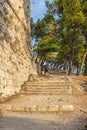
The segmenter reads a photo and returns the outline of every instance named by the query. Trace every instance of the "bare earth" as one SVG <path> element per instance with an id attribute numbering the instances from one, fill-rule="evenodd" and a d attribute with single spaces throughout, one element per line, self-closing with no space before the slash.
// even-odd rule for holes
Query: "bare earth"
<path id="1" fill-rule="evenodd" d="M 28 114 L 24 113 L 11 113 L 10 112 L 11 116 L 4 117 L 0 118 L 0 130 L 86 130 L 86 125 L 87 119 L 85 114 L 80 113 L 79 115 L 76 113 L 57 113 L 59 114 L 53 113 L 54 114 L 50 113 L 51 114 L 45 113 L 47 114 L 39 113 L 31 113 L 33 114 L 26 113 Z"/>
<path id="2" fill-rule="evenodd" d="M 76 87 L 73 87 L 73 95 L 69 98 L 72 98 L 69 100 L 71 100 L 74 107 L 74 111 L 72 112 L 67 112 L 49 113 L 40 113 L 32 112 L 34 113 L 22 112 L 10 112 L 8 111 L 4 112 L 4 114 L 1 113 L 0 120 L 0 130 L 87 130 L 87 94 L 86 90 L 87 86 L 87 77 L 80 77 L 72 76 L 71 75 L 70 80 L 74 85 L 72 85 Z M 19 99 L 18 103 L 20 101 Z"/>

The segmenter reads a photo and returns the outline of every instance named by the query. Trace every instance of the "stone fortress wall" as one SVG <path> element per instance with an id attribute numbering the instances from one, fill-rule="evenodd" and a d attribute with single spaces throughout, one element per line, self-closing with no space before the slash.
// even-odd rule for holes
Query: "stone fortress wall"
<path id="1" fill-rule="evenodd" d="M 0 98 L 5 98 L 21 91 L 21 87 L 25 81 L 27 81 L 29 77 L 29 75 L 34 74 L 36 75 L 36 72 L 34 66 L 32 62 L 32 52 L 30 42 L 30 36 L 29 38 L 30 32 L 30 25 L 29 12 L 30 6 L 29 8 L 30 1 L 28 0 L 0 0 Z"/>

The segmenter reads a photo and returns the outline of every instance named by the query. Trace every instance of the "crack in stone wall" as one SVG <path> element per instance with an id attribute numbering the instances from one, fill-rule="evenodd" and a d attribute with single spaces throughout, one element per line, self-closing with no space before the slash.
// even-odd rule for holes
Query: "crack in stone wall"
<path id="1" fill-rule="evenodd" d="M 29 77 L 29 75 L 37 75 L 34 65 L 32 62 L 32 58 L 30 53 L 29 50 L 32 51 L 30 48 L 31 48 L 29 32 L 30 32 L 30 28 L 29 13 L 29 8 L 26 6 L 28 6 L 30 1 L 28 0 L 10 0 L 10 7 L 9 5 L 7 1 L 8 0 L 0 0 L 0 97 L 3 98 L 1 97 L 5 98 L 15 94 L 16 93 L 18 93 L 21 89 L 21 87 L 25 81 L 27 81 Z M 14 9 L 12 8 L 13 6 L 14 8 Z M 21 22 L 22 20 L 22 24 Z M 27 31 L 28 29 L 28 33 Z"/>

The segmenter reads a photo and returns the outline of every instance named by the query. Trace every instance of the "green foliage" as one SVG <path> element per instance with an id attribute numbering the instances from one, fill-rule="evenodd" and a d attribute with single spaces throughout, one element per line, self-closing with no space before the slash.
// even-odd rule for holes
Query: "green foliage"
<path id="1" fill-rule="evenodd" d="M 65 61 L 70 63 L 71 62 L 75 65 L 80 66 L 84 52 L 84 45 L 87 41 L 87 1 L 83 0 L 55 0 L 51 3 L 47 0 L 46 3 L 47 11 L 43 19 L 39 20 L 34 24 L 33 25 L 32 31 L 33 33 L 32 37 L 34 37 L 37 42 L 36 43 L 34 47 L 34 51 L 38 54 L 39 57 L 43 57 L 46 59 L 44 60 L 51 61 L 52 59 L 53 63 L 55 61 L 64 65 Z"/>
<path id="2" fill-rule="evenodd" d="M 52 56 L 53 57 L 52 53 L 53 55 L 53 52 L 57 52 L 59 48 L 59 46 L 57 42 L 55 41 L 55 37 L 46 36 L 45 38 L 44 36 L 44 39 L 39 41 L 37 45 L 35 45 L 34 50 L 34 51 L 38 53 L 40 57 L 48 57 L 48 56 L 51 57 Z M 51 55 L 51 56 L 50 56 L 50 55 Z"/>
<path id="3" fill-rule="evenodd" d="M 59 16 L 58 22 L 59 26 L 59 34 L 58 36 L 60 41 L 61 47 L 61 49 L 59 53 L 58 53 L 60 60 L 61 58 L 64 63 L 65 60 L 73 63 L 74 64 L 80 64 L 81 62 L 84 49 L 83 44 L 84 46 L 83 40 L 81 28 L 81 26 L 84 22 L 84 16 L 82 11 L 81 10 L 81 4 L 80 0 L 55 0 L 55 4 L 57 12 L 56 12 Z M 78 52 L 82 52 L 81 54 Z"/>
<path id="4" fill-rule="evenodd" d="M 70 27 L 70 28 L 75 25 L 79 25 L 83 23 L 84 22 L 84 18 L 83 13 L 80 8 L 81 8 L 80 0 L 63 0 L 63 13 L 64 19 L 65 27 Z"/>
<path id="5" fill-rule="evenodd" d="M 83 15 L 84 13 L 84 24 L 82 24 L 82 30 L 83 34 L 85 37 L 86 41 L 85 41 L 87 44 L 87 1 L 82 0 L 82 4 L 81 4 Z"/>

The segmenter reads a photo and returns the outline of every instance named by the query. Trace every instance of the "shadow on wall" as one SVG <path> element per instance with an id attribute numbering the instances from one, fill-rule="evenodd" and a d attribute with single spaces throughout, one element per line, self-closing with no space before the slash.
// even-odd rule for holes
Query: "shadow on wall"
<path id="1" fill-rule="evenodd" d="M 5 43 L 10 43 L 11 40 L 11 38 L 8 30 L 8 31 L 7 26 L 10 22 L 8 18 L 8 10 L 7 7 L 5 6 L 6 3 L 4 3 L 4 1 L 3 1 L 0 3 L 0 46 L 3 48 L 4 48 L 4 45 Z M 4 40 L 6 40 L 4 41 Z M 7 41 L 5 42 L 5 41 Z"/>
<path id="2" fill-rule="evenodd" d="M 14 46 L 13 44 L 11 43 L 13 42 L 12 39 L 12 34 L 9 34 L 8 28 L 11 29 L 10 26 L 11 25 L 12 27 L 12 23 L 14 27 L 14 24 L 12 20 L 13 20 L 12 14 L 11 16 L 8 9 L 9 7 L 10 9 L 13 13 L 24 29 L 26 33 L 26 41 L 25 45 L 29 45 L 27 46 L 30 51 L 30 49 L 31 45 L 29 44 L 31 43 L 30 40 L 30 11 L 29 13 L 30 5 L 29 7 L 30 3 L 29 4 L 30 0 L 24 0 L 24 6 L 23 4 L 24 9 L 25 19 L 25 25 L 18 15 L 15 9 L 10 2 L 10 0 L 6 0 L 6 2 L 4 2 L 4 0 L 1 1 L 3 2 L 0 2 L 0 45 L 4 46 L 3 45 L 2 43 L 1 45 L 1 41 L 5 40 L 7 42 L 5 43 L 10 43 L 12 48 L 12 45 L 14 49 Z M 18 27 L 18 30 L 14 30 L 17 31 L 20 29 Z M 15 36 L 16 39 L 15 39 L 17 43 L 17 39 Z M 29 52 L 32 53 L 32 51 Z M 15 27 L 16 29 L 16 24 Z"/>
<path id="3" fill-rule="evenodd" d="M 13 32 L 11 32 L 11 28 L 13 31 L 12 26 L 14 26 L 13 20 L 13 16 L 10 14 L 9 9 L 13 12 L 14 15 L 14 12 L 12 8 L 9 0 L 3 1 L 5 0 L 2 0 L 1 4 L 0 2 L 0 45 L 2 48 L 3 50 L 7 43 L 8 44 L 9 44 L 11 49 L 15 54 L 16 50 L 16 47 L 17 41 L 16 37 L 14 40 L 12 36 L 13 34 Z"/>
<path id="4" fill-rule="evenodd" d="M 59 120 L 54 121 L 49 118 L 50 120 L 45 119 L 44 121 L 44 119 L 40 119 L 36 118 L 33 117 L 33 119 L 31 118 L 26 118 L 10 117 L 0 117 L 0 130 L 87 130 L 87 123 L 86 125 L 87 121 L 87 117 L 85 120 L 83 117 L 80 117 L 71 121 L 67 122 L 69 121 L 65 122 L 67 121 L 57 121 Z"/>
<path id="5" fill-rule="evenodd" d="M 32 49 L 31 40 L 30 36 L 31 38 L 31 33 L 30 20 L 30 0 L 24 0 L 24 6 L 23 4 L 24 9 L 25 19 L 26 24 L 25 22 L 26 28 L 26 44 L 28 48 L 30 57 L 31 59 L 31 63 L 32 61 L 33 55 L 32 51 L 33 53 Z"/>

